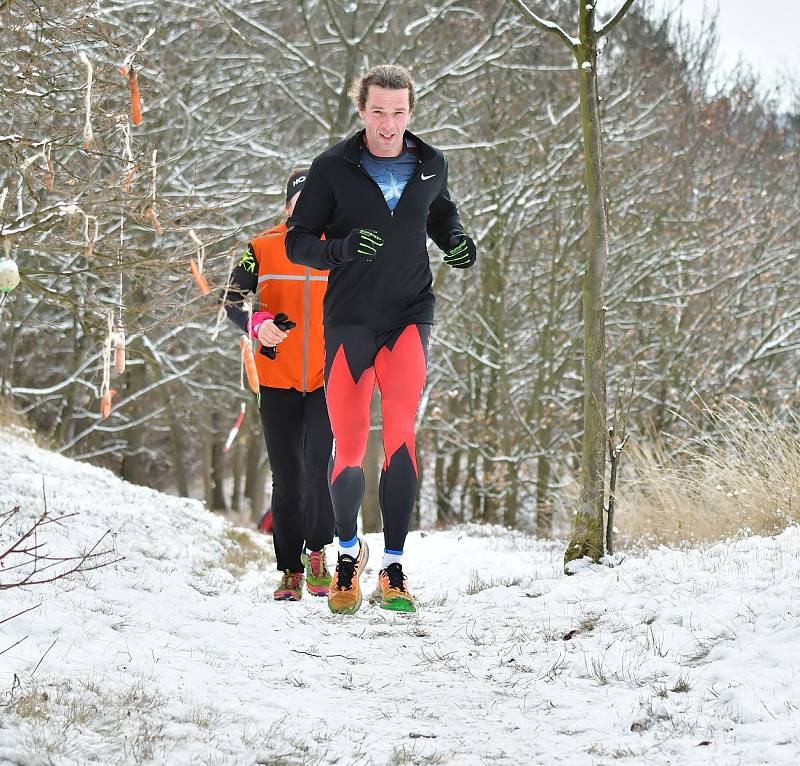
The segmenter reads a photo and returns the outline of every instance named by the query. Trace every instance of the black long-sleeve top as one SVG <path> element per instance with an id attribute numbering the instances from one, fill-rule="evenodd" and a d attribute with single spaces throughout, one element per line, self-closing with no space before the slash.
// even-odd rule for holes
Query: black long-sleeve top
<path id="1" fill-rule="evenodd" d="M 419 163 L 394 210 L 390 210 L 379 187 L 360 165 L 363 136 L 362 132 L 332 147 L 315 159 L 288 225 L 286 242 L 287 256 L 292 262 L 330 271 L 327 291 L 324 302 L 324 325 L 360 324 L 378 331 L 392 329 L 415 323 L 433 322 L 435 300 L 432 288 L 432 277 L 426 243 L 428 235 L 441 250 L 447 250 L 452 237 L 463 232 L 457 209 L 450 197 L 447 185 L 447 163 L 443 154 L 410 133 L 405 134 L 417 147 Z M 343 239 L 357 227 L 377 230 L 385 242 L 374 261 L 351 260 L 343 245 Z"/>
<path id="2" fill-rule="evenodd" d="M 248 294 L 257 292 L 258 278 L 257 272 L 246 269 L 243 265 L 246 259 L 245 258 L 232 270 L 227 289 L 227 298 L 224 289 L 220 292 L 219 301 L 225 300 L 224 307 L 228 318 L 245 333 L 249 335 L 248 326 L 248 315 L 244 309 L 244 302 Z M 252 247 L 247 250 L 254 262 Z"/>

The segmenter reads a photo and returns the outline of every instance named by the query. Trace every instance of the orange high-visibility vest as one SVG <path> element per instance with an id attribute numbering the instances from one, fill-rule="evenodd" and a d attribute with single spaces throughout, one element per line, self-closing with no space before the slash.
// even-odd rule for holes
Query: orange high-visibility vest
<path id="1" fill-rule="evenodd" d="M 277 346 L 277 357 L 273 361 L 260 353 L 260 342 L 255 356 L 260 385 L 278 388 L 293 388 L 299 391 L 312 391 L 323 386 L 324 349 L 322 315 L 323 300 L 328 280 L 328 272 L 290 263 L 285 253 L 286 223 L 273 228 L 251 241 L 251 246 L 258 265 L 257 310 L 269 311 L 274 315 L 283 312 L 297 326 L 288 332 L 288 337 Z"/>

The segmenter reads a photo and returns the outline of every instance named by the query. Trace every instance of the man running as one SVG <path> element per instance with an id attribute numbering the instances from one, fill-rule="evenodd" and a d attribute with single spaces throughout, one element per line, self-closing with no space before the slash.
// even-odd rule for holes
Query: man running
<path id="1" fill-rule="evenodd" d="M 381 393 L 385 458 L 379 488 L 385 546 L 378 582 L 380 606 L 389 610 L 411 612 L 416 611 L 402 566 L 403 549 L 415 500 L 419 473 L 416 461 L 414 423 L 426 376 L 427 355 L 435 304 L 426 238 L 430 237 L 445 254 L 444 262 L 457 269 L 473 266 L 477 255 L 473 241 L 465 235 L 447 186 L 447 163 L 442 153 L 406 130 L 416 99 L 410 72 L 397 65 L 375 66 L 353 84 L 350 92 L 364 127 L 357 134 L 322 153 L 313 161 L 301 196 L 290 219 L 286 243 L 288 259 L 296 263 L 331 271 L 324 301 L 325 391 L 335 445 L 328 474 L 338 536 L 338 558 L 328 597 L 329 608 L 335 613 L 354 613 L 362 603 L 359 579 L 368 560 L 367 544 L 357 536 L 357 516 L 364 492 L 363 465 L 370 425 L 370 401 L 376 381 Z"/>

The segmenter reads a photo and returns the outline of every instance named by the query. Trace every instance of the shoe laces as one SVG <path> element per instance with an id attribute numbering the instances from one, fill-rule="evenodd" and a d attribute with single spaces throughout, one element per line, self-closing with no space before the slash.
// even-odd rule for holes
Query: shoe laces
<path id="1" fill-rule="evenodd" d="M 406 591 L 405 583 L 406 579 L 403 573 L 401 563 L 393 562 L 383 570 L 385 572 L 391 588 L 395 589 L 402 592 Z"/>
<path id="2" fill-rule="evenodd" d="M 337 565 L 337 578 L 334 584 L 336 589 L 341 590 L 350 590 L 352 587 L 352 583 L 355 572 L 356 559 L 351 556 L 346 555 L 339 555 Z"/>
<path id="3" fill-rule="evenodd" d="M 328 574 L 324 553 L 323 551 L 312 551 L 309 556 L 309 560 L 311 575 L 316 578 L 323 577 Z"/>
<path id="4" fill-rule="evenodd" d="M 281 586 L 283 588 L 299 589 L 302 584 L 302 573 L 297 572 L 293 572 L 286 570 L 283 575 Z"/>

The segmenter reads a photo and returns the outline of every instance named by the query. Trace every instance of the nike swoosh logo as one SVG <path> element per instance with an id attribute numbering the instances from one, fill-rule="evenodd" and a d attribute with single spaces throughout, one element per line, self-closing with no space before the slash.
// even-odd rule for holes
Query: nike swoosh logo
<path id="1" fill-rule="evenodd" d="M 436 174 L 433 174 L 426 176 L 424 173 L 420 175 L 422 181 L 428 180 L 431 178 L 435 177 Z"/>

